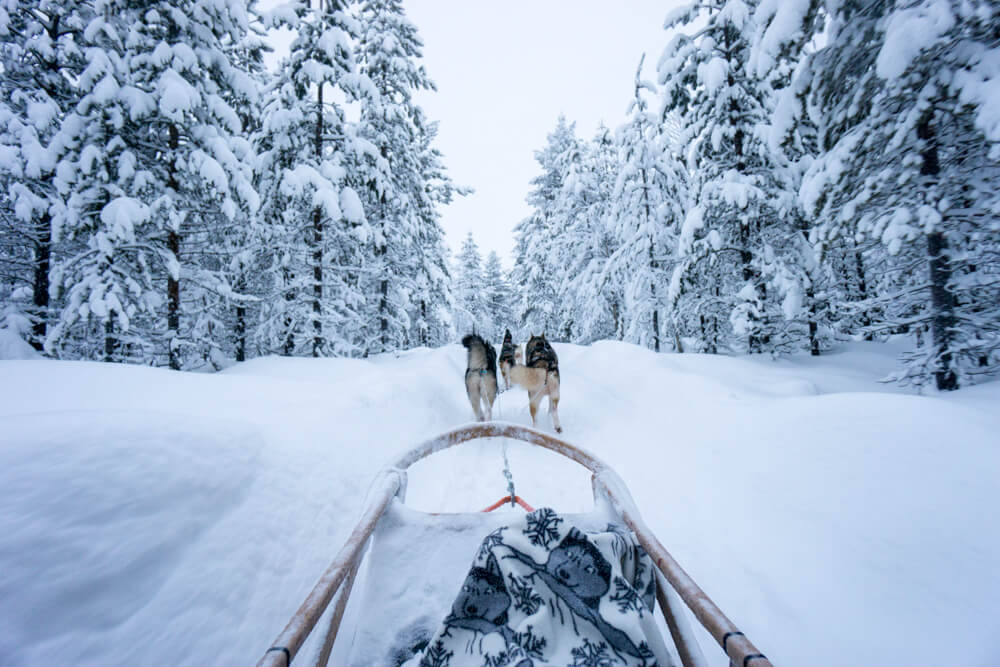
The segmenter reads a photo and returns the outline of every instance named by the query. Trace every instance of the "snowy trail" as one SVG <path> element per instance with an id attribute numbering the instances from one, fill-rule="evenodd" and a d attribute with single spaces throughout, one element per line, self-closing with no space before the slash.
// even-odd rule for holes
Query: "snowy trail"
<path id="1" fill-rule="evenodd" d="M 251 664 L 296 608 L 353 526 L 375 472 L 403 450 L 472 418 L 461 382 L 465 353 L 458 345 L 367 360 L 259 359 L 212 376 L 97 364 L 37 361 L 0 362 L 0 597 L 16 603 L 0 605 L 0 648 L 13 664 Z M 891 351 L 866 345 L 820 359 L 771 360 L 656 354 L 630 345 L 606 342 L 587 347 L 558 345 L 562 378 L 561 416 L 566 439 L 594 452 L 622 474 L 647 522 L 692 576 L 777 664 L 918 664 L 928 655 L 946 656 L 948 665 L 1000 664 L 1000 652 L 989 640 L 1000 633 L 994 608 L 1000 589 L 1000 538 L 983 523 L 994 503 L 1000 460 L 997 382 L 949 396 L 913 396 L 876 382 L 892 364 Z M 442 453 L 412 467 L 406 504 L 425 511 L 467 511 L 482 508 L 506 492 L 500 443 L 484 441 Z M 589 475 L 582 468 L 553 454 L 511 442 L 508 451 L 518 493 L 534 504 L 574 512 L 591 507 Z M 531 423 L 523 389 L 501 394 L 495 415 L 507 421 Z M 711 664 L 726 664 L 709 639 L 699 635 Z M 539 427 L 552 429 L 544 401 Z"/>

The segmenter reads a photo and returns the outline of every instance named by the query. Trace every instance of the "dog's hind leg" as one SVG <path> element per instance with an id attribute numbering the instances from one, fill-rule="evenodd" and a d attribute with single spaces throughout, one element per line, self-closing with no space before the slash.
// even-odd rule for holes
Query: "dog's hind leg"
<path id="1" fill-rule="evenodd" d="M 497 394 L 498 389 L 497 382 L 495 375 L 491 374 L 483 378 L 484 392 L 484 398 L 486 405 L 486 421 L 492 421 L 492 410 Z"/>
<path id="2" fill-rule="evenodd" d="M 532 427 L 537 427 L 537 413 L 540 406 L 542 391 L 537 391 L 534 396 L 529 397 L 529 409 L 532 421 Z"/>
<path id="3" fill-rule="evenodd" d="M 558 412 L 558 405 L 559 399 L 550 396 L 549 405 L 549 409 L 555 430 L 558 434 L 562 432 L 562 428 L 559 421 Z"/>
<path id="4" fill-rule="evenodd" d="M 558 413 L 558 405 L 560 398 L 558 384 L 550 388 L 549 397 L 549 410 L 556 433 L 562 433 L 562 428 L 560 424 Z"/>
<path id="5" fill-rule="evenodd" d="M 482 407 L 481 384 L 477 378 L 466 381 L 467 395 L 475 415 L 476 421 L 483 421 Z"/>

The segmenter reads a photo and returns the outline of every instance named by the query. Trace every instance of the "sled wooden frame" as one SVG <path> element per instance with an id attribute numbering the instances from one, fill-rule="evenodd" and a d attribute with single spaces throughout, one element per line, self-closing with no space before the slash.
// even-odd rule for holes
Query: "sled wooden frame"
<path id="1" fill-rule="evenodd" d="M 689 576 L 643 522 L 624 483 L 614 471 L 593 455 L 556 437 L 522 425 L 502 422 L 486 422 L 462 426 L 422 443 L 380 473 L 369 495 L 370 500 L 349 538 L 284 629 L 257 663 L 257 667 L 288 667 L 328 607 L 335 594 L 340 592 L 315 664 L 325 667 L 330 655 L 365 545 L 372 534 L 378 520 L 394 497 L 404 496 L 406 487 L 406 471 L 412 464 L 437 452 L 474 439 L 507 437 L 530 443 L 558 453 L 591 470 L 594 493 L 603 495 L 623 521 L 634 533 L 659 570 L 657 597 L 665 620 L 684 667 L 694 667 L 704 664 L 704 658 L 673 592 L 681 599 L 728 656 L 733 667 L 771 667 L 771 663 Z M 673 590 L 665 590 L 664 582 Z"/>

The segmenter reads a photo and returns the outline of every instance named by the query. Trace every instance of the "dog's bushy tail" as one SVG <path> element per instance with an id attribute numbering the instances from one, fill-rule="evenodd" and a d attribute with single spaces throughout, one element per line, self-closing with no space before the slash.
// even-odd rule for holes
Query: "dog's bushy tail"
<path id="1" fill-rule="evenodd" d="M 526 346 L 526 365 L 534 368 L 544 367 L 551 371 L 558 371 L 558 358 L 553 347 L 542 335 L 541 337 L 535 336 L 531 338 Z"/>
<path id="2" fill-rule="evenodd" d="M 496 373 L 496 366 L 497 356 L 495 348 L 478 334 L 466 334 L 462 339 L 462 345 L 469 350 L 476 346 L 480 346 L 484 351 L 487 367 L 492 373 Z"/>
<path id="3" fill-rule="evenodd" d="M 477 334 L 472 333 L 466 335 L 462 338 L 461 342 L 464 347 L 468 349 L 477 344 L 485 346 L 485 341 Z"/>
<path id="4" fill-rule="evenodd" d="M 506 328 L 504 338 L 502 343 L 500 356 L 499 359 L 502 362 L 506 361 L 513 364 L 515 360 L 514 352 L 516 351 L 512 341 L 512 336 L 510 330 Z"/>
<path id="5" fill-rule="evenodd" d="M 493 345 L 487 342 L 485 344 L 487 360 L 487 368 L 495 375 L 497 371 L 497 354 Z"/>

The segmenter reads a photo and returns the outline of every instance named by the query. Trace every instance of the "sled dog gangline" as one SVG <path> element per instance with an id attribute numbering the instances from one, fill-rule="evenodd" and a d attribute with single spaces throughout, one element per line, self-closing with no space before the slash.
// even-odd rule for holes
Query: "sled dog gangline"
<path id="1" fill-rule="evenodd" d="M 620 519 L 634 534 L 658 570 L 656 597 L 683 667 L 695 667 L 706 663 L 689 625 L 681 600 L 725 653 L 733 665 L 744 667 L 771 667 L 771 663 L 691 578 L 644 523 L 625 484 L 614 470 L 591 453 L 559 438 L 523 425 L 503 422 L 479 422 L 458 427 L 425 441 L 408 451 L 379 473 L 369 494 L 369 501 L 347 540 L 296 612 L 257 663 L 257 667 L 288 667 L 333 600 L 337 596 L 315 664 L 323 667 L 327 665 L 366 545 L 381 517 L 394 498 L 404 499 L 407 485 L 407 469 L 415 463 L 438 452 L 472 440 L 484 438 L 512 438 L 553 451 L 583 466 L 591 472 L 594 497 L 605 499 Z"/>

